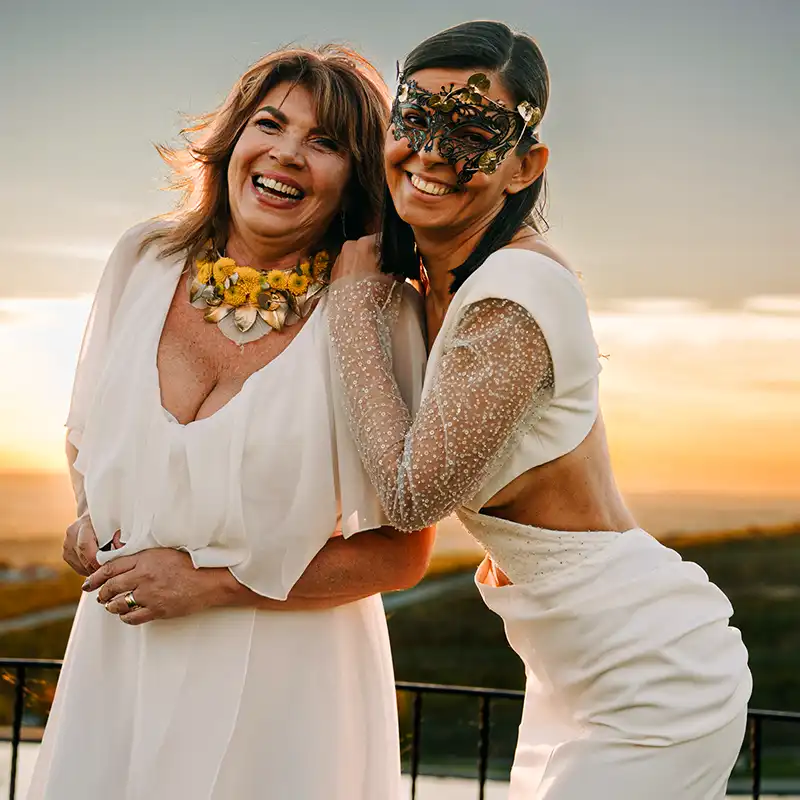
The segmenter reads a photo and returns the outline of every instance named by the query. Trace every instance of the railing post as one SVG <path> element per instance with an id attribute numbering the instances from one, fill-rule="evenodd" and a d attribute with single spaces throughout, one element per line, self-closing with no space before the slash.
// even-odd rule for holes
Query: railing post
<path id="1" fill-rule="evenodd" d="M 489 744 L 490 722 L 490 708 L 491 698 L 485 694 L 480 696 L 479 705 L 479 758 L 478 762 L 479 784 L 479 800 L 485 800 L 485 791 L 488 769 Z"/>
<path id="2" fill-rule="evenodd" d="M 9 800 L 15 800 L 16 791 L 17 771 L 19 747 L 21 737 L 22 721 L 24 710 L 24 694 L 26 678 L 26 673 L 25 666 L 18 666 L 16 670 L 16 679 L 14 712 L 12 734 L 11 763 L 9 793 Z"/>
<path id="3" fill-rule="evenodd" d="M 750 717 L 750 743 L 750 760 L 752 779 L 752 796 L 753 800 L 759 800 L 761 793 L 761 769 L 762 765 L 761 761 L 762 751 L 762 720 L 757 716 Z"/>
<path id="4" fill-rule="evenodd" d="M 422 692 L 415 689 L 414 694 L 413 710 L 412 731 L 411 766 L 411 800 L 415 800 L 417 788 L 417 780 L 419 772 L 420 746 L 422 706 Z"/>

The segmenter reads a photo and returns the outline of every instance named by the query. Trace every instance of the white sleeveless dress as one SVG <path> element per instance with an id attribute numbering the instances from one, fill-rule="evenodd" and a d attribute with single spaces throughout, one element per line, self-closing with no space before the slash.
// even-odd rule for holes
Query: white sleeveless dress
<path id="1" fill-rule="evenodd" d="M 58 689 L 28 796 L 29 800 L 233 800 L 276 798 L 360 800 L 400 796 L 399 748 L 393 670 L 384 613 L 379 595 L 327 611 L 290 612 L 220 609 L 129 628 L 85 595 L 76 616 Z M 140 258 L 136 252 L 145 227 L 130 231 L 115 249 L 100 283 L 80 359 L 68 425 L 70 438 L 80 451 L 75 466 L 84 476 L 88 505 L 101 547 L 121 529 L 124 548 L 98 554 L 101 561 L 158 546 L 187 550 L 197 567 L 227 567 L 240 581 L 266 597 L 284 599 L 316 553 L 338 529 L 346 537 L 387 523 L 352 443 L 340 399 L 335 398 L 328 351 L 325 297 L 284 352 L 248 379 L 239 394 L 213 416 L 181 426 L 161 406 L 156 359 L 159 338 L 182 267 L 182 258 L 158 260 L 152 247 Z M 424 373 L 425 351 L 419 306 L 409 289 L 394 340 L 405 398 L 416 407 Z"/>
<path id="2" fill-rule="evenodd" d="M 589 433 L 598 416 L 598 355 L 580 282 L 570 271 L 543 255 L 517 248 L 495 252 L 455 293 L 429 357 L 422 402 L 416 417 L 403 401 L 386 345 L 383 358 L 363 358 L 386 342 L 394 318 L 393 287 L 381 276 L 333 285 L 329 309 L 332 351 L 346 395 L 350 421 L 364 462 L 393 526 L 410 531 L 454 512 L 514 584 L 500 587 L 476 581 L 486 604 L 503 618 L 509 642 L 524 662 L 527 675 L 526 698 L 511 781 L 510 800 L 587 800 L 592 797 L 630 800 L 721 800 L 742 741 L 752 681 L 740 632 L 729 626 L 730 603 L 699 566 L 686 562 L 642 530 L 569 532 L 544 530 L 479 513 L 488 500 L 520 474 L 572 451 Z M 346 319 L 357 313 L 363 324 L 347 328 Z"/>

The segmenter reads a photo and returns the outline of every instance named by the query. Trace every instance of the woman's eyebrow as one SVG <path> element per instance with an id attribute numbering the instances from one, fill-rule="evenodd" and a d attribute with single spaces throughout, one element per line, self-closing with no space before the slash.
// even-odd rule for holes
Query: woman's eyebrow
<path id="1" fill-rule="evenodd" d="M 255 113 L 268 112 L 282 124 L 286 125 L 289 124 L 289 119 L 286 114 L 279 109 L 273 106 L 267 105 L 257 110 Z M 330 135 L 322 126 L 317 126 L 309 131 L 310 133 L 315 135 L 320 134 Z"/>
<path id="2" fill-rule="evenodd" d="M 288 124 L 288 117 L 279 109 L 271 105 L 267 105 L 259 109 L 256 113 L 260 113 L 264 111 L 268 112 L 274 116 L 277 120 L 283 124 Z"/>

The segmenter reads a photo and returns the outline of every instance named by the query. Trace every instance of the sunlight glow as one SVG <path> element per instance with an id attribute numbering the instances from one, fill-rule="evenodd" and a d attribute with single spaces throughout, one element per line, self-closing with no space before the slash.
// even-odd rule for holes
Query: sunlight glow
<path id="1" fill-rule="evenodd" d="M 750 297 L 739 310 L 714 310 L 694 301 L 658 298 L 622 301 L 593 314 L 593 324 L 603 360 L 602 400 L 614 460 L 621 486 L 628 491 L 703 491 L 736 494 L 800 495 L 800 297 Z M 0 441 L 0 470 L 63 470 L 63 423 L 67 412 L 74 366 L 90 302 L 88 296 L 74 299 L 0 299 L 0 342 L 6 377 L 0 395 L 0 414 L 5 423 Z"/>
<path id="2" fill-rule="evenodd" d="M 0 438 L 0 471 L 64 470 L 64 423 L 68 408 L 73 374 L 83 330 L 91 304 L 91 297 L 65 299 L 0 299 L 0 351 L 3 355 L 5 379 L 0 386 L 0 416 L 4 421 Z"/>

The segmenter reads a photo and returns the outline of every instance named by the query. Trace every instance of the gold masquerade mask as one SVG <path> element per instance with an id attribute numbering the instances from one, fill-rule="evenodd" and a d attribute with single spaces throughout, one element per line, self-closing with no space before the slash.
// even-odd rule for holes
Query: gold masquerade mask
<path id="1" fill-rule="evenodd" d="M 457 182 L 462 185 L 470 181 L 475 172 L 492 174 L 506 157 L 527 136 L 536 144 L 535 127 L 542 118 L 541 110 L 525 100 L 513 110 L 486 96 L 491 84 L 484 73 L 476 73 L 469 78 L 466 87 L 443 89 L 438 93 L 432 94 L 419 87 L 416 81 L 400 76 L 398 89 L 392 110 L 393 133 L 396 141 L 405 138 L 414 152 L 431 152 L 435 143 L 441 156 L 457 169 Z"/>

